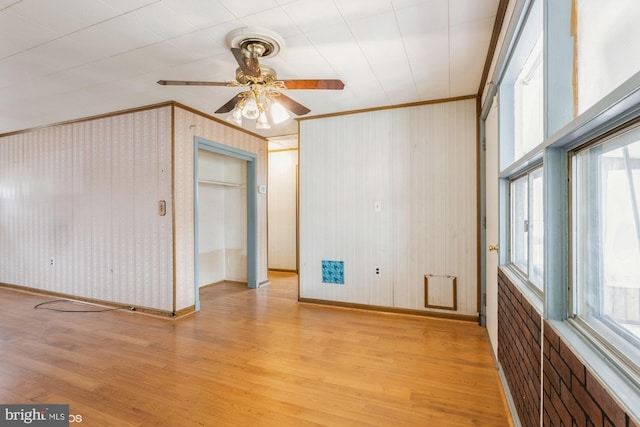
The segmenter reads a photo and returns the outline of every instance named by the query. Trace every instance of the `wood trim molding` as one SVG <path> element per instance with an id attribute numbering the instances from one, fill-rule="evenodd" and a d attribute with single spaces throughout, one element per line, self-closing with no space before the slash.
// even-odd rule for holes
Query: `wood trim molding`
<path id="1" fill-rule="evenodd" d="M 487 314 L 483 311 L 482 302 L 482 283 L 486 279 L 482 277 L 483 268 L 482 263 L 483 260 L 482 255 L 482 232 L 483 228 L 482 209 L 483 198 L 482 187 L 482 181 L 484 178 L 481 173 L 482 165 L 482 154 L 485 150 L 482 145 L 481 124 L 482 105 L 481 95 L 477 98 L 476 105 L 476 214 L 476 257 L 477 291 L 476 299 L 477 311 L 480 315 Z M 480 319 L 481 323 L 484 320 Z"/>
<path id="2" fill-rule="evenodd" d="M 67 299 L 73 301 L 84 302 L 109 308 L 119 308 L 124 311 L 128 311 L 169 319 L 176 319 L 195 312 L 195 306 L 185 308 L 176 312 L 157 309 L 121 303 L 117 303 L 90 298 L 81 297 L 57 292 L 49 291 L 17 285 L 8 284 L 0 282 L 0 289 L 4 288 L 10 290 L 44 296 Z"/>
<path id="3" fill-rule="evenodd" d="M 410 309 L 362 304 L 334 301 L 306 298 L 300 298 L 297 300 L 301 303 L 315 304 L 320 305 L 331 306 L 339 308 L 354 309 L 381 312 L 395 314 L 410 315 L 414 315 L 426 317 L 431 317 L 463 321 L 478 322 L 478 316 L 470 315 L 466 315 L 433 311 Z"/>
<path id="4" fill-rule="evenodd" d="M 202 289 L 218 285 L 225 284 L 234 284 L 247 286 L 248 283 L 245 281 L 225 280 L 219 280 L 221 281 L 214 282 L 199 286 L 199 289 Z"/>
<path id="5" fill-rule="evenodd" d="M 578 25 L 578 8 L 576 0 L 572 0 L 571 9 L 571 26 L 570 33 L 573 38 L 573 63 L 572 76 L 573 98 L 573 118 L 575 119 L 579 113 L 579 76 L 578 55 L 579 39 L 580 35 Z"/>
<path id="6" fill-rule="evenodd" d="M 170 101 L 172 105 L 173 105 L 187 111 L 200 116 L 207 119 L 214 121 L 219 124 L 229 127 L 249 135 L 260 139 L 266 142 L 268 142 L 267 138 L 240 127 L 233 125 L 230 123 L 191 107 L 185 105 L 175 101 Z"/>
<path id="7" fill-rule="evenodd" d="M 181 318 L 195 313 L 195 305 L 191 305 L 193 306 L 186 307 L 172 314 L 174 319 L 179 319 Z"/>
<path id="8" fill-rule="evenodd" d="M 478 97 L 481 97 L 484 91 L 487 81 L 489 72 L 497 46 L 498 39 L 503 25 L 509 0 L 500 0 L 497 10 L 487 55 L 478 91 Z"/>
<path id="9" fill-rule="evenodd" d="M 265 137 L 242 128 L 233 125 L 225 121 L 175 101 L 165 101 L 165 102 L 122 110 L 65 121 L 14 131 L 2 134 L 0 134 L 0 138 L 54 127 L 106 118 L 116 116 L 150 110 L 171 106 L 180 108 L 216 122 L 219 124 L 226 126 L 260 139 L 264 141 L 269 141 Z"/>
<path id="10" fill-rule="evenodd" d="M 172 302 L 173 312 L 176 312 L 177 302 L 177 280 L 178 280 L 176 271 L 177 261 L 177 246 L 176 237 L 177 233 L 176 216 L 176 209 L 175 205 L 176 197 L 175 174 L 176 168 L 175 162 L 176 150 L 176 115 L 175 106 L 173 103 L 171 106 L 171 196 L 172 236 L 172 260 L 173 264 L 172 269 L 172 277 L 173 281 L 172 288 Z"/>
<path id="11" fill-rule="evenodd" d="M 370 112 L 392 109 L 404 108 L 427 105 L 460 101 L 463 100 L 476 99 L 477 95 L 468 95 L 456 97 L 424 101 L 402 104 L 368 108 L 321 115 L 306 117 L 296 118 L 299 124 L 302 121 L 326 118 Z"/>
<path id="12" fill-rule="evenodd" d="M 276 149 L 272 149 L 268 150 L 268 153 L 288 152 L 293 151 L 298 151 L 298 150 L 297 146 L 296 148 L 288 148 Z"/>

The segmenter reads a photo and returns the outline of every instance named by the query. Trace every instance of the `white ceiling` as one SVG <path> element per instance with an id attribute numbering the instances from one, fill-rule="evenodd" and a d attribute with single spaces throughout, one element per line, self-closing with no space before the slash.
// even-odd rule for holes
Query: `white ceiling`
<path id="1" fill-rule="evenodd" d="M 285 40 L 285 46 L 278 56 L 260 62 L 276 69 L 280 79 L 341 79 L 345 84 L 344 91 L 290 90 L 285 94 L 311 109 L 309 116 L 475 94 L 479 87 L 499 0 L 79 0 L 0 0 L 0 134 L 43 125 L 173 100 L 210 114 L 238 93 L 242 88 L 166 86 L 155 84 L 158 79 L 224 81 L 234 79 L 237 65 L 225 41 L 226 34 L 237 28 L 259 26 L 275 32 Z M 246 128 L 265 136 L 287 135 L 298 132 L 294 119 L 267 131 L 256 132 L 253 123 L 245 121 Z"/>

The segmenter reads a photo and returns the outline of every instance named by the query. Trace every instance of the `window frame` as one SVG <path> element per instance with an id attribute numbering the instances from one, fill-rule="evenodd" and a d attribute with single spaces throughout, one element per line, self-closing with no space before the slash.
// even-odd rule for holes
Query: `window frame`
<path id="1" fill-rule="evenodd" d="M 594 339 L 595 334 L 569 315 L 572 296 L 568 289 L 572 274 L 570 230 L 571 200 L 569 190 L 569 152 L 579 146 L 595 140 L 634 120 L 640 121 L 640 71 L 614 89 L 593 105 L 576 116 L 574 112 L 573 79 L 575 75 L 574 62 L 574 29 L 571 25 L 571 0 L 536 0 L 544 2 L 544 141 L 520 159 L 514 159 L 513 148 L 501 142 L 499 146 L 499 240 L 501 247 L 509 247 L 509 179 L 535 162 L 543 158 L 544 182 L 544 221 L 545 236 L 557 236 L 545 241 L 544 250 L 545 285 L 543 299 L 537 298 L 508 265 L 508 251 L 499 251 L 500 267 L 558 333 L 591 369 L 592 373 L 622 405 L 630 416 L 640 420 L 640 387 L 631 379 L 631 374 L 621 369 L 615 355 L 602 343 Z M 510 21 L 505 36 L 506 43 L 500 51 L 487 88 L 482 95 L 481 120 L 488 115 L 494 96 L 498 96 L 499 116 L 499 141 L 513 139 L 513 110 L 513 90 L 509 91 L 508 83 L 513 81 L 509 68 L 518 55 L 519 45 L 526 37 L 526 24 L 535 0 L 515 0 L 512 12 L 516 19 Z"/>
<path id="2" fill-rule="evenodd" d="M 567 320 L 581 335 L 593 345 L 624 374 L 627 379 L 640 388 L 640 342 L 640 338 L 632 334 L 608 315 L 599 315 L 581 314 L 582 297 L 577 297 L 587 285 L 578 283 L 578 257 L 576 249 L 577 244 L 576 239 L 579 233 L 577 222 L 578 213 L 577 178 L 577 157 L 580 153 L 612 143 L 620 148 L 629 145 L 615 139 L 632 131 L 640 131 L 640 116 L 634 120 L 605 133 L 596 138 L 575 147 L 567 151 L 570 178 L 569 185 L 570 198 L 568 198 L 570 217 L 570 263 L 571 273 L 569 281 Z M 601 283 L 597 289 L 602 288 Z"/>
<path id="3" fill-rule="evenodd" d="M 500 169 L 504 171 L 515 164 L 519 164 L 537 153 L 541 153 L 541 145 L 546 137 L 546 130 L 544 110 L 545 105 L 543 100 L 542 123 L 543 121 L 542 138 L 535 146 L 531 146 L 529 151 L 516 152 L 516 146 L 524 145 L 520 134 L 523 120 L 523 106 L 517 103 L 521 100 L 518 89 L 523 71 L 529 66 L 528 72 L 532 73 L 531 60 L 534 64 L 543 63 L 543 86 L 545 78 L 545 55 L 543 9 L 544 0 L 531 0 L 528 6 L 528 11 L 519 33 L 518 40 L 509 58 L 507 59 L 499 87 L 499 93 L 500 141 L 511 141 L 507 146 L 500 142 Z M 542 37 L 543 40 L 540 59 L 536 50 Z M 510 172 L 506 178 L 510 178 Z M 536 57 L 532 58 L 533 53 Z"/>
<path id="4" fill-rule="evenodd" d="M 512 270 L 530 290 L 532 290 L 537 297 L 542 298 L 544 293 L 544 261 L 543 259 L 542 281 L 538 286 L 531 278 L 531 271 L 533 267 L 533 246 L 530 219 L 531 221 L 533 205 L 532 202 L 533 197 L 532 184 L 533 175 L 539 172 L 544 184 L 544 173 L 542 160 L 538 160 L 521 172 L 509 178 L 509 211 L 508 220 L 509 218 L 508 236 L 507 241 L 509 242 L 507 259 L 509 266 Z M 524 179 L 527 190 L 526 215 L 528 223 L 526 235 L 526 270 L 514 260 L 515 239 L 514 232 L 514 203 L 513 184 Z"/>
<path id="5" fill-rule="evenodd" d="M 544 86 L 544 59 L 543 44 L 544 32 L 542 28 L 536 33 L 535 28 L 531 28 L 530 30 L 533 41 L 532 46 L 525 45 L 525 52 L 530 49 L 519 68 L 512 71 L 516 76 L 513 82 L 514 126 L 513 150 L 514 156 L 514 160 L 521 158 L 544 141 L 544 103 L 541 105 L 536 104 L 530 105 L 525 104 L 524 99 L 530 99 L 531 92 L 524 90 L 526 86 L 537 78 L 541 78 Z M 539 140 L 531 144 L 525 135 L 530 129 L 531 123 L 527 123 L 525 118 L 533 113 L 539 114 L 540 128 L 535 127 L 536 135 L 539 130 Z M 540 107 L 539 111 L 533 107 Z"/>

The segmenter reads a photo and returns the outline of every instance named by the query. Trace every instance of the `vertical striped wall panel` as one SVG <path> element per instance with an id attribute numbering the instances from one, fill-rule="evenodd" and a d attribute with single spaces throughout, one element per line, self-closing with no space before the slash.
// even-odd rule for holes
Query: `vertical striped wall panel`
<path id="1" fill-rule="evenodd" d="M 392 136 L 392 123 L 389 110 L 345 116 L 301 122 L 300 149 L 300 297 L 393 307 L 393 290 L 390 237 L 391 217 L 394 206 L 391 190 L 392 169 L 390 159 Z M 322 283 L 321 261 L 344 261 L 344 285 Z M 380 203 L 380 212 L 375 211 L 376 201 Z M 375 275 L 375 267 L 380 267 L 381 274 Z"/>
<path id="2" fill-rule="evenodd" d="M 111 144 L 113 127 L 110 119 L 106 119 L 88 123 L 89 129 L 88 140 L 79 140 L 78 145 L 88 150 L 89 169 L 87 185 L 84 194 L 88 196 L 90 205 L 90 216 L 86 219 L 91 235 L 89 264 L 83 264 L 83 268 L 90 268 L 85 273 L 91 280 L 91 286 L 99 299 L 109 299 L 109 291 L 113 285 L 112 264 L 113 266 L 112 243 L 112 222 L 111 218 L 113 209 L 111 197 L 112 191 L 111 175 L 112 167 L 112 153 Z"/>
<path id="3" fill-rule="evenodd" d="M 477 313 L 476 137 L 475 100 L 459 101 L 302 121 L 300 137 L 300 297 L 410 309 L 425 310 L 424 274 L 456 276 L 458 289 L 457 314 L 473 315 Z M 322 283 L 321 260 L 344 261 L 345 283 L 341 285 Z"/>
<path id="4" fill-rule="evenodd" d="M 257 154 L 258 184 L 267 184 L 267 142 L 261 138 L 255 137 L 182 108 L 175 107 L 174 130 L 175 145 L 174 150 L 175 161 L 174 183 L 176 266 L 176 310 L 194 305 L 195 300 L 194 271 L 195 265 L 194 242 L 194 140 L 195 136 L 217 143 Z M 267 262 L 267 240 L 266 195 L 258 194 L 258 282 L 268 281 Z"/>
<path id="5" fill-rule="evenodd" d="M 3 139 L 3 144 L 0 144 L 0 200 L 0 216 L 3 220 L 0 226 L 0 281 L 14 284 L 24 281 L 26 269 L 26 243 L 24 237 L 27 231 L 25 224 L 26 220 L 24 213 L 25 193 L 30 184 L 24 178 L 26 167 L 23 161 L 24 155 L 24 146 L 23 141 L 24 135 L 18 134 Z"/>
<path id="6" fill-rule="evenodd" d="M 135 146 L 133 139 L 133 118 L 129 115 L 110 117 L 112 131 L 111 140 L 112 165 L 111 182 L 112 190 L 111 195 L 112 245 L 112 286 L 109 298 L 119 302 L 125 302 L 125 296 L 128 291 L 134 296 L 136 292 L 134 279 L 135 265 L 135 231 L 136 225 L 135 216 L 135 171 L 136 167 Z"/>
<path id="7" fill-rule="evenodd" d="M 0 138 L 0 228 L 2 235 L 0 242 L 0 282 L 87 298 L 170 311 L 173 305 L 172 225 L 170 216 L 160 217 L 156 208 L 159 199 L 171 200 L 171 118 L 170 107 L 155 109 L 54 126 Z"/>
<path id="8" fill-rule="evenodd" d="M 163 108 L 158 111 L 159 128 L 157 145 L 158 159 L 160 167 L 158 175 L 158 199 L 166 201 L 166 216 L 159 219 L 155 229 L 158 236 L 158 261 L 160 266 L 158 282 L 171 284 L 171 286 L 162 288 L 162 293 L 157 293 L 158 305 L 163 305 L 175 304 L 174 291 L 175 284 L 174 279 L 174 241 L 173 218 L 174 203 L 173 198 L 173 176 L 172 172 L 173 154 L 173 113 L 172 108 Z M 167 128 L 170 132 L 164 132 Z"/>

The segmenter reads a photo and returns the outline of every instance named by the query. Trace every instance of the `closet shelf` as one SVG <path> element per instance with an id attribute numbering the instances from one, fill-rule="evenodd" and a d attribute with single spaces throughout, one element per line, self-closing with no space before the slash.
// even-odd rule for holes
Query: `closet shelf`
<path id="1" fill-rule="evenodd" d="M 222 181 L 218 181 L 202 179 L 198 179 L 198 183 L 206 184 L 223 186 L 234 187 L 239 187 L 243 184 L 238 183 L 226 182 Z"/>

